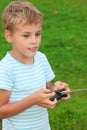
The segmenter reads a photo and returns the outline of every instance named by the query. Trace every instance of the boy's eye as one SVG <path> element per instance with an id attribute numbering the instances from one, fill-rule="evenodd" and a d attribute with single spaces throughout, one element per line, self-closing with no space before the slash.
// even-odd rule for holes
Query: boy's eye
<path id="1" fill-rule="evenodd" d="M 23 37 L 28 38 L 30 36 L 28 35 L 22 35 Z"/>
<path id="2" fill-rule="evenodd" d="M 25 35 L 21 35 L 26 38 L 30 37 L 30 35 L 28 34 L 23 34 Z M 37 37 L 41 35 L 41 33 L 36 33 L 35 36 L 37 36 Z"/>
<path id="3" fill-rule="evenodd" d="M 40 36 L 41 34 L 42 33 L 37 33 L 36 36 Z"/>

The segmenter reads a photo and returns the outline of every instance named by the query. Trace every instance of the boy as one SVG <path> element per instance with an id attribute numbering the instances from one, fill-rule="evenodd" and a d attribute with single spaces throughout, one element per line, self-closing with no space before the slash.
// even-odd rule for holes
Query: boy
<path id="1" fill-rule="evenodd" d="M 51 68 L 45 55 L 38 51 L 41 42 L 42 22 L 43 16 L 31 3 L 22 1 L 15 1 L 11 3 L 5 8 L 5 9 L 2 15 L 2 19 L 3 23 L 5 37 L 7 41 L 7 42 L 11 43 L 12 47 L 11 51 L 7 52 L 6 56 L 0 61 L 0 119 L 4 119 L 2 121 L 2 129 L 5 130 L 50 130 L 49 120 L 48 117 L 47 108 L 54 108 L 57 102 L 56 98 L 54 101 L 50 101 L 50 98 L 54 96 L 56 92 L 50 92 L 53 91 L 53 90 L 51 82 L 55 76 Z M 69 90 L 68 85 L 62 82 L 56 82 L 55 85 L 55 90 L 63 88 L 65 88 L 65 90 Z M 66 98 L 62 98 L 62 100 L 66 100 L 70 98 L 69 92 Z"/>

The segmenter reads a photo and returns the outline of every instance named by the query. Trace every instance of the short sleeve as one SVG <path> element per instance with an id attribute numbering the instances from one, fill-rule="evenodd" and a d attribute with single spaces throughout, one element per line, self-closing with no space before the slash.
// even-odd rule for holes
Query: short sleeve
<path id="1" fill-rule="evenodd" d="M 0 89 L 5 89 L 11 91 L 13 85 L 12 80 L 12 75 L 10 71 L 11 71 L 9 67 L 2 64 L 0 64 Z"/>
<path id="2" fill-rule="evenodd" d="M 55 77 L 55 75 L 49 63 L 47 58 L 46 57 L 45 55 L 45 70 L 46 78 L 46 82 L 48 82 L 52 81 Z"/>

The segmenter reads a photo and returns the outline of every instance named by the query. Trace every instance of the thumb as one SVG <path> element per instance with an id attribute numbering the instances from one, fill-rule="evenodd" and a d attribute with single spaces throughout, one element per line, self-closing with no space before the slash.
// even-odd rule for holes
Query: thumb
<path id="1" fill-rule="evenodd" d="M 44 88 L 42 90 L 43 92 L 48 94 L 49 93 L 51 92 L 50 89 Z"/>
<path id="2" fill-rule="evenodd" d="M 56 93 L 55 92 L 51 92 L 48 94 L 48 98 L 50 98 L 54 97 Z"/>

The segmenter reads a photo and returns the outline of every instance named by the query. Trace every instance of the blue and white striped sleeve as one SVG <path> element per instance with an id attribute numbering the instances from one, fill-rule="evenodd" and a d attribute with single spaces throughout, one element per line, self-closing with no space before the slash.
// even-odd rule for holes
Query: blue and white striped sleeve
<path id="1" fill-rule="evenodd" d="M 46 55 L 44 61 L 45 59 L 45 70 L 46 78 L 46 82 L 48 82 L 52 81 L 55 77 L 55 75 L 49 63 L 47 57 L 46 59 Z"/>
<path id="2" fill-rule="evenodd" d="M 4 89 L 10 91 L 11 91 L 13 85 L 12 80 L 12 76 L 9 68 L 6 66 L 2 64 L 0 64 L 0 89 Z"/>

